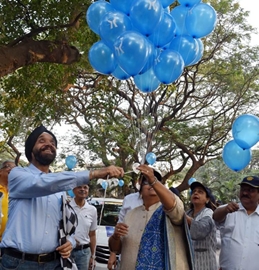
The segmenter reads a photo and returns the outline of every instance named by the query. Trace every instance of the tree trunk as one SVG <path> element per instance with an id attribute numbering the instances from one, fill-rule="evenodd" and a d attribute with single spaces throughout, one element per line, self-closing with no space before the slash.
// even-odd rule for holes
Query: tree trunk
<path id="1" fill-rule="evenodd" d="M 80 60 L 80 53 L 76 47 L 68 45 L 65 41 L 50 41 L 46 40 L 36 41 L 30 38 L 31 39 L 26 39 L 16 45 L 12 47 L 0 47 L 0 78 L 13 72 L 17 69 L 26 66 L 40 62 L 44 62 L 61 64 L 65 64 L 69 65 Z"/>

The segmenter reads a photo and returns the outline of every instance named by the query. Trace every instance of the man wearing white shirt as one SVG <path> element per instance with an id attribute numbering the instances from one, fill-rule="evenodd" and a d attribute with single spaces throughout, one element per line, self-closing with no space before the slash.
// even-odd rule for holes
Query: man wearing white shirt
<path id="1" fill-rule="evenodd" d="M 73 192 L 75 195 L 70 204 L 74 209 L 77 215 L 78 219 L 78 225 L 75 232 L 76 247 L 72 250 L 72 256 L 74 259 L 77 266 L 78 270 L 83 270 L 92 269 L 95 264 L 96 237 L 97 223 L 97 211 L 95 207 L 87 202 L 86 199 L 88 197 L 89 189 L 89 185 L 83 185 L 74 188 Z"/>
<path id="2" fill-rule="evenodd" d="M 124 217 L 128 211 L 143 204 L 143 201 L 141 197 L 139 192 L 134 192 L 136 193 L 132 193 L 125 196 L 123 201 L 123 205 L 120 211 L 119 215 L 118 222 L 123 222 Z"/>
<path id="3" fill-rule="evenodd" d="M 244 178 L 240 184 L 240 203 L 231 202 L 226 205 L 218 207 L 214 212 L 213 217 L 219 227 L 220 225 L 221 237 L 220 268 L 222 270 L 258 270 L 259 240 L 259 208 L 258 204 L 259 196 L 259 178 L 255 176 L 249 176 Z"/>

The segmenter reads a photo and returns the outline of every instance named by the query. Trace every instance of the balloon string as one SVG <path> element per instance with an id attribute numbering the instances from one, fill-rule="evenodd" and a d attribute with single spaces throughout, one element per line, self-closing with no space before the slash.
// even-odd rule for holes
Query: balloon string
<path id="1" fill-rule="evenodd" d="M 133 170 L 131 171 L 125 172 L 124 175 L 127 174 L 134 172 L 135 174 L 139 175 L 140 173 L 141 172 L 137 172 Z M 138 171 L 139 171 L 139 170 L 138 169 Z"/>
<path id="2" fill-rule="evenodd" d="M 104 193 L 103 199 L 104 199 L 101 210 L 100 214 L 99 225 L 101 225 L 101 222 L 104 208 L 106 195 L 107 188 L 106 186 Z M 109 175 L 108 174 L 106 181 L 109 179 Z"/>
<path id="3" fill-rule="evenodd" d="M 98 226 L 102 225 L 101 224 L 103 213 L 105 202 L 107 188 L 106 186 L 104 193 L 103 199 L 103 203 L 101 209 L 99 220 Z M 99 231 L 101 230 L 97 230 L 97 232 L 96 239 L 98 240 L 99 235 Z M 108 175 L 106 180 L 110 179 L 109 178 L 109 175 Z M 94 269 L 94 263 L 91 268 Z M 95 256 L 95 251 L 93 255 Z"/>
<path id="4" fill-rule="evenodd" d="M 127 174 L 134 172 L 133 170 L 131 171 L 125 172 L 124 175 Z"/>
<path id="5" fill-rule="evenodd" d="M 144 99 L 143 102 L 143 110 L 144 114 L 143 115 L 143 120 L 141 121 L 144 121 L 144 118 L 147 119 L 147 124 L 144 128 L 144 131 L 145 129 L 147 133 L 148 132 L 149 126 L 148 119 L 148 115 L 145 109 L 147 107 L 146 105 L 148 100 L 148 96 L 150 95 L 147 94 Z M 148 145 L 147 138 L 146 139 L 146 149 L 145 153 L 143 150 L 143 156 L 140 158 L 142 158 L 140 164 L 144 164 L 145 162 L 145 158 L 147 150 Z M 141 139 L 140 148 L 141 150 L 141 147 L 144 148 L 144 145 L 141 145 L 142 143 L 142 137 Z M 146 137 L 146 134 L 145 135 Z"/>

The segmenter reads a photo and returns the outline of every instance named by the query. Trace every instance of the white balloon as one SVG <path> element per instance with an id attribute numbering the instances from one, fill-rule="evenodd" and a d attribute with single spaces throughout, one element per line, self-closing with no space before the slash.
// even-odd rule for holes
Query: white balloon
<path id="1" fill-rule="evenodd" d="M 97 184 L 102 184 L 103 181 L 106 181 L 106 179 L 99 178 L 97 181 Z"/>
<path id="2" fill-rule="evenodd" d="M 137 174 L 141 172 L 136 168 L 140 166 L 140 164 L 138 163 L 134 163 L 132 166 L 133 171 Z"/>
<path id="3" fill-rule="evenodd" d="M 119 181 L 117 178 L 113 178 L 111 179 L 112 183 L 113 186 L 117 186 Z"/>

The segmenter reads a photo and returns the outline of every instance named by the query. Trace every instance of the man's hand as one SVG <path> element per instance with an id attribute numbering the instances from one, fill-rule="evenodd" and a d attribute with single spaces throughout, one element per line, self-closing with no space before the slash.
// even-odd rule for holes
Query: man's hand
<path id="1" fill-rule="evenodd" d="M 67 240 L 68 241 L 64 244 L 56 248 L 56 249 L 60 254 L 63 258 L 69 258 L 73 248 L 71 242 Z"/>
<path id="2" fill-rule="evenodd" d="M 111 166 L 96 170 L 92 170 L 90 173 L 90 179 L 92 179 L 103 178 L 103 179 L 108 177 L 111 178 L 115 177 L 116 178 L 120 178 L 124 176 L 124 172 L 123 168 L 112 165 Z"/>
<path id="3" fill-rule="evenodd" d="M 238 204 L 234 202 L 230 202 L 225 206 L 221 206 L 216 209 L 215 210 L 213 214 L 213 219 L 217 222 L 223 222 L 228 214 L 231 213 L 238 211 L 239 207 L 239 205 Z"/>
<path id="4" fill-rule="evenodd" d="M 239 207 L 239 205 L 238 204 L 234 202 L 231 202 L 226 205 L 226 209 L 227 213 L 230 213 L 238 211 Z"/>

